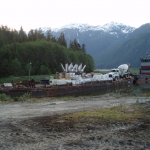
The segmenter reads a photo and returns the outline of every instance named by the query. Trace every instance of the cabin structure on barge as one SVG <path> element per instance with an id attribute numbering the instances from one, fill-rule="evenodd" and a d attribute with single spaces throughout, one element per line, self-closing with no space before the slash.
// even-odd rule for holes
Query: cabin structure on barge
<path id="1" fill-rule="evenodd" d="M 140 72 L 141 75 L 150 75 L 150 54 L 147 54 L 145 57 L 141 58 L 140 59 L 141 63 Z"/>

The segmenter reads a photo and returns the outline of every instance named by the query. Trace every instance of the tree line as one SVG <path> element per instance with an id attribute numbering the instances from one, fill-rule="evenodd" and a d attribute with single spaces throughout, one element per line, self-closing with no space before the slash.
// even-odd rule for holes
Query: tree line
<path id="1" fill-rule="evenodd" d="M 71 48 L 73 50 L 80 50 L 86 53 L 86 50 L 84 42 L 81 46 L 77 41 L 77 39 L 74 39 L 72 42 L 70 39 L 70 42 L 68 46 L 67 47 L 67 42 L 65 38 L 65 36 L 63 32 L 61 32 L 59 37 L 57 38 L 56 38 L 52 35 L 51 30 L 50 28 L 47 28 L 47 32 L 46 30 L 45 34 L 41 28 L 37 29 L 32 29 L 27 33 L 24 31 L 22 27 L 21 26 L 19 31 L 18 31 L 14 29 L 10 29 L 9 27 L 5 26 L 1 26 L 0 29 L 0 47 L 2 47 L 4 45 L 18 42 L 21 43 L 25 42 L 34 41 L 42 39 L 46 39 L 45 40 L 54 42 L 66 47 Z"/>
<path id="2" fill-rule="evenodd" d="M 93 71 L 94 67 L 94 62 L 92 57 L 88 54 L 86 54 L 85 45 L 80 46 L 76 39 L 74 41 L 70 41 L 70 45 L 67 49 L 67 43 L 65 39 L 64 33 L 61 32 L 60 37 L 56 39 L 51 33 L 50 29 L 48 29 L 45 35 L 41 29 L 37 30 L 31 30 L 26 34 L 23 29 L 22 26 L 19 31 L 13 30 L 9 28 L 6 26 L 1 26 L 0 29 L 0 77 L 4 77 L 12 75 L 16 76 L 27 75 L 29 74 L 29 69 L 31 69 L 31 75 L 48 74 L 53 74 L 57 72 L 61 72 L 62 70 L 60 63 L 64 64 L 67 63 L 80 64 L 81 63 L 86 65 L 86 70 L 84 71 L 89 72 Z"/>

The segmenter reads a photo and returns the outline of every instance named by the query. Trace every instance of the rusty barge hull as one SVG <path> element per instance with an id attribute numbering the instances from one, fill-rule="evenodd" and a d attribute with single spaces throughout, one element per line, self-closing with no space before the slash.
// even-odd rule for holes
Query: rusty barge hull
<path id="1" fill-rule="evenodd" d="M 10 96 L 11 97 L 19 97 L 25 94 L 26 93 L 30 93 L 31 96 L 36 98 L 47 97 L 68 96 L 67 95 L 77 96 L 75 95 L 85 94 L 91 92 L 102 91 L 119 87 L 119 88 L 124 87 L 131 85 L 132 85 L 133 80 L 131 79 L 127 80 L 125 80 L 117 82 L 115 82 L 109 83 L 111 82 L 101 83 L 101 82 L 89 84 L 84 85 L 72 86 L 62 86 L 46 88 L 16 88 L 6 89 L 0 90 L 0 94 L 3 93 Z"/>

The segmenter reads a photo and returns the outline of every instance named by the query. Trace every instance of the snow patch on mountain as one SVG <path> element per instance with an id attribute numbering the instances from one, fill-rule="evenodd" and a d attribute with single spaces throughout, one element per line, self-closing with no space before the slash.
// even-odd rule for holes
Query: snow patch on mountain
<path id="1" fill-rule="evenodd" d="M 58 29 L 59 28 L 52 29 L 53 32 L 57 32 L 62 31 L 68 29 L 76 29 L 80 31 L 78 32 L 93 31 L 101 31 L 109 33 L 108 32 L 111 34 L 117 34 L 118 31 L 120 31 L 125 34 L 130 33 L 132 33 L 136 28 L 129 26 L 121 24 L 123 23 L 112 22 L 107 24 L 106 24 L 102 26 L 98 25 L 99 26 L 91 26 L 87 24 L 78 24 L 74 23 L 66 25 Z"/>

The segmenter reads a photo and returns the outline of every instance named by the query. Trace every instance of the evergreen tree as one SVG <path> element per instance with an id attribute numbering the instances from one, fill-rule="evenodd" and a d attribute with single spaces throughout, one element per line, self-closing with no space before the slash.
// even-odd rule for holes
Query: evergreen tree
<path id="1" fill-rule="evenodd" d="M 2 62 L 1 66 L 0 70 L 1 68 L 1 73 L 2 77 L 6 77 L 10 75 L 10 71 L 11 69 L 10 64 L 7 59 L 4 59 Z"/>
<path id="2" fill-rule="evenodd" d="M 14 58 L 11 64 L 11 72 L 12 70 L 11 74 L 15 76 L 20 75 L 22 75 L 22 68 L 21 64 L 18 60 L 16 57 L 15 60 Z"/>
<path id="3" fill-rule="evenodd" d="M 48 30 L 46 32 L 46 37 L 47 41 L 50 41 L 52 38 L 51 29 L 49 27 Z"/>
<path id="4" fill-rule="evenodd" d="M 27 41 L 27 36 L 22 27 L 21 25 L 19 32 L 19 42 L 22 42 L 20 43 Z"/>
<path id="5" fill-rule="evenodd" d="M 47 41 L 46 39 L 44 40 L 32 41 L 28 42 L 18 43 L 16 42 L 12 44 L 8 44 L 2 47 L 0 47 L 0 77 L 5 77 L 11 75 L 16 75 L 14 76 L 23 75 L 28 75 L 29 73 L 29 62 L 32 62 L 32 67 L 31 71 L 32 75 L 36 75 L 41 73 L 44 74 L 54 73 L 62 71 L 60 63 L 74 63 L 81 64 L 79 63 L 86 64 L 89 69 L 87 70 L 93 69 L 93 68 L 90 63 L 93 63 L 93 60 L 92 60 L 85 55 L 81 50 L 72 51 L 63 46 L 60 45 L 51 41 Z M 32 35 L 36 35 L 33 30 L 33 34 L 29 34 Z"/>
<path id="6" fill-rule="evenodd" d="M 38 33 L 37 36 L 38 34 L 38 39 L 45 39 L 44 33 L 43 32 L 41 28 L 39 28 L 37 32 Z"/>
<path id="7" fill-rule="evenodd" d="M 40 68 L 40 73 L 43 74 L 50 74 L 50 72 L 49 68 L 44 65 L 41 65 Z"/>
<path id="8" fill-rule="evenodd" d="M 74 49 L 74 45 L 73 41 L 70 40 L 69 47 L 69 48 L 74 50 L 75 48 Z"/>
<path id="9" fill-rule="evenodd" d="M 53 36 L 52 35 L 51 41 L 55 43 L 57 43 L 57 39 Z"/>
<path id="10" fill-rule="evenodd" d="M 39 39 L 40 39 L 39 34 L 37 29 L 35 30 L 34 31 L 34 35 L 35 41 Z"/>
<path id="11" fill-rule="evenodd" d="M 35 41 L 36 39 L 35 32 L 32 28 L 28 33 L 28 41 Z"/>
<path id="12" fill-rule="evenodd" d="M 18 38 L 18 31 L 14 30 L 12 30 L 12 39 L 10 43 L 15 43 L 19 41 Z"/>
<path id="13" fill-rule="evenodd" d="M 81 50 L 81 46 L 78 42 L 77 46 L 77 50 Z"/>
<path id="14" fill-rule="evenodd" d="M 81 50 L 85 53 L 86 53 L 86 49 L 85 46 L 86 48 L 85 44 L 82 44 L 82 46 Z"/>
<path id="15" fill-rule="evenodd" d="M 67 47 L 67 43 L 63 32 L 62 33 L 61 31 L 60 36 L 58 39 L 58 44 L 62 45 L 66 47 Z"/>
<path id="16" fill-rule="evenodd" d="M 73 43 L 74 47 L 74 50 L 78 50 L 78 44 L 77 39 L 74 39 Z"/>

